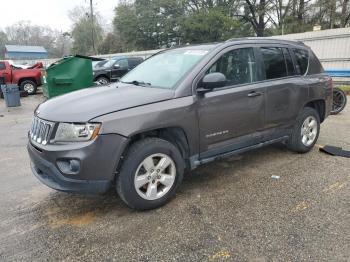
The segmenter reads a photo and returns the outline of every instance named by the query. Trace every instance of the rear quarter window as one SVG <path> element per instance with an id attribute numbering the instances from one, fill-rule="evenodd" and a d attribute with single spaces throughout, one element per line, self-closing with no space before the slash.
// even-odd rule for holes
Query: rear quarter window
<path id="1" fill-rule="evenodd" d="M 292 49 L 294 53 L 296 61 L 296 67 L 299 74 L 304 75 L 307 71 L 309 63 L 309 54 L 308 50 L 302 49 Z"/>
<path id="2" fill-rule="evenodd" d="M 308 73 L 309 75 L 316 74 L 324 73 L 324 70 L 322 65 L 319 60 L 316 56 L 312 51 L 310 51 L 309 58 L 309 66 Z"/>

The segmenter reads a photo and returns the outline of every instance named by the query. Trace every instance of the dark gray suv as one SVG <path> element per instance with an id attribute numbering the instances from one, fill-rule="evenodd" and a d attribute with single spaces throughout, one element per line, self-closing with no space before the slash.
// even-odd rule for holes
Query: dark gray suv
<path id="1" fill-rule="evenodd" d="M 307 152 L 316 144 L 321 124 L 329 114 L 332 104 L 332 81 L 324 72 L 320 63 L 312 51 L 303 43 L 262 38 L 232 39 L 228 42 L 184 47 L 164 51 L 153 56 L 125 75 L 120 82 L 105 87 L 89 88 L 52 99 L 38 106 L 29 135 L 28 149 L 32 164 L 32 171 L 41 182 L 54 189 L 71 192 L 102 193 L 114 186 L 123 201 L 132 208 L 143 210 L 159 207 L 173 197 L 182 180 L 185 170 L 191 170 L 202 164 L 277 142 L 284 142 L 291 150 L 301 153 Z"/>

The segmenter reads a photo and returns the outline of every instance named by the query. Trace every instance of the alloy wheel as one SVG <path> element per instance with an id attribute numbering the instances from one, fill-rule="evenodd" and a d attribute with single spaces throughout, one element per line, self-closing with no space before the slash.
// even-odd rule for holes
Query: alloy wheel
<path id="1" fill-rule="evenodd" d="M 314 116 L 310 116 L 306 118 L 301 128 L 301 138 L 302 142 L 305 146 L 309 146 L 312 145 L 315 140 L 317 136 L 318 129 L 317 125 L 317 121 L 315 117 Z"/>
<path id="2" fill-rule="evenodd" d="M 30 94 L 34 92 L 34 85 L 30 83 L 26 83 L 23 88 L 23 90 L 29 93 Z"/>
<path id="3" fill-rule="evenodd" d="M 174 162 L 171 157 L 165 154 L 158 153 L 149 156 L 144 159 L 138 167 L 135 174 L 134 183 L 135 188 L 139 196 L 147 200 L 155 200 L 160 198 L 164 196 L 170 190 L 174 183 L 176 178 L 176 167 Z"/>

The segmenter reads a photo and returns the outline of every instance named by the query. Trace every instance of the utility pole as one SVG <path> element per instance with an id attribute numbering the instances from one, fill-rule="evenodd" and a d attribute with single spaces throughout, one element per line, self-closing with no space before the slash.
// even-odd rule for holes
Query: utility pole
<path id="1" fill-rule="evenodd" d="M 96 54 L 95 46 L 94 35 L 94 22 L 93 9 L 93 5 L 92 0 L 90 0 L 90 9 L 91 23 L 92 39 L 91 37 L 92 41 L 92 46 L 94 54 Z"/>

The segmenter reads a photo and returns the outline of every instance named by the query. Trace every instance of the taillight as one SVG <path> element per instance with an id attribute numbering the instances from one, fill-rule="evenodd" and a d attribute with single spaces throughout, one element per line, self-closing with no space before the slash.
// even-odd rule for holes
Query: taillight
<path id="1" fill-rule="evenodd" d="M 328 75 L 326 79 L 328 83 L 328 87 L 329 86 L 332 91 L 334 87 L 334 84 L 332 78 L 329 76 Z"/>

